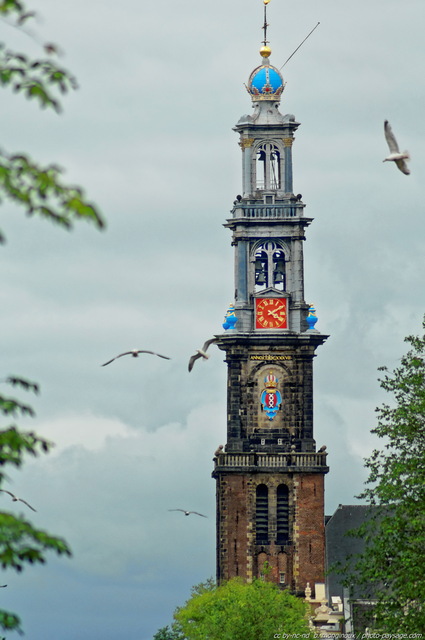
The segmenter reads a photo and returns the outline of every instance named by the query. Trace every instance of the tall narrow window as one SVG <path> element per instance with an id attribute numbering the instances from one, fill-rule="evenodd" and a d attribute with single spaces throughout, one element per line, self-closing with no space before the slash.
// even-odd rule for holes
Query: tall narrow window
<path id="1" fill-rule="evenodd" d="M 282 484 L 277 487 L 277 538 L 276 540 L 277 544 L 285 544 L 289 539 L 289 506 L 288 487 Z"/>
<path id="2" fill-rule="evenodd" d="M 256 163 L 256 188 L 259 190 L 275 190 L 281 188 L 281 154 L 277 145 L 270 143 L 263 143 L 257 148 Z"/>
<path id="3" fill-rule="evenodd" d="M 262 484 L 257 486 L 256 491 L 256 516 L 255 520 L 256 526 L 256 544 L 268 544 L 268 489 L 266 485 Z"/>

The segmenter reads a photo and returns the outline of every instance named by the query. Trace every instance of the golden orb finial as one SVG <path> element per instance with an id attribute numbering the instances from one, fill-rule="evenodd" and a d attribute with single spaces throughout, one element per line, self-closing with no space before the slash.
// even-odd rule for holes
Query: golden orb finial
<path id="1" fill-rule="evenodd" d="M 267 5 L 270 1 L 271 0 L 263 0 L 264 4 Z"/>
<path id="2" fill-rule="evenodd" d="M 267 58 L 270 57 L 271 53 L 271 48 L 265 45 L 260 48 L 260 54 L 263 58 Z"/>

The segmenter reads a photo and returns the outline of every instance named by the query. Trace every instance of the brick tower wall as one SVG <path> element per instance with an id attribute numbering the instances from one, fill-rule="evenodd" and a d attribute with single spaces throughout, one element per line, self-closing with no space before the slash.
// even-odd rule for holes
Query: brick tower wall
<path id="1" fill-rule="evenodd" d="M 217 474 L 217 575 L 219 580 L 226 580 L 238 576 L 249 582 L 263 573 L 265 561 L 269 566 L 266 579 L 288 587 L 297 594 L 303 592 L 308 581 L 313 588 L 315 583 L 324 581 L 324 475 L 320 473 L 303 473 L 285 474 L 263 471 L 253 474 Z M 256 486 L 264 483 L 269 489 L 269 544 L 256 545 L 255 516 L 255 502 Z M 287 484 L 289 491 L 289 515 L 290 536 L 288 544 L 276 544 L 276 488 L 281 484 Z"/>
<path id="2" fill-rule="evenodd" d="M 295 549 L 294 568 L 294 583 L 296 592 L 304 592 L 308 581 L 313 589 L 315 583 L 324 582 L 325 552 L 324 505 L 324 474 L 297 474 L 294 480 L 294 485 L 296 498 L 295 503 L 295 515 L 294 538 Z"/>

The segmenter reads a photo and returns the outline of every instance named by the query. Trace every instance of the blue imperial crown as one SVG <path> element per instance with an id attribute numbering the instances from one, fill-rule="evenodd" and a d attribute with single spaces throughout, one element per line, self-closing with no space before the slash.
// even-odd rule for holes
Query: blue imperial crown
<path id="1" fill-rule="evenodd" d="M 278 100 L 284 88 L 284 84 L 283 79 L 278 69 L 268 64 L 263 64 L 252 71 L 248 81 L 247 89 L 251 96 L 253 101 L 258 100 Z"/>

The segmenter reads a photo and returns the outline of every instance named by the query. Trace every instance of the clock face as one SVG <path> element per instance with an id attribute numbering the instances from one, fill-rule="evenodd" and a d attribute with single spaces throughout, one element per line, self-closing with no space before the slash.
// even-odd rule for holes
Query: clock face
<path id="1" fill-rule="evenodd" d="M 258 329 L 287 329 L 287 298 L 256 298 L 255 301 L 256 308 L 255 317 L 255 328 Z"/>

